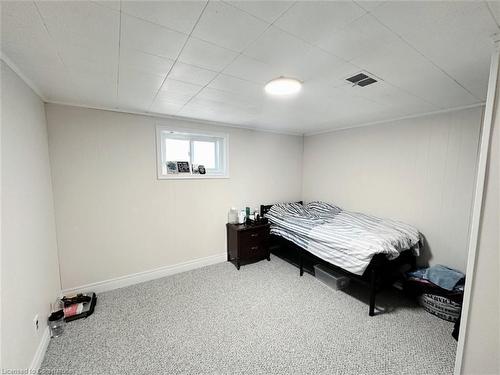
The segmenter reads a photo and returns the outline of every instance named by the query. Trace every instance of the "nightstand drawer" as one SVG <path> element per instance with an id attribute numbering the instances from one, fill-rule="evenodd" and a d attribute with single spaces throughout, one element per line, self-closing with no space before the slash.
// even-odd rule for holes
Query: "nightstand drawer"
<path id="1" fill-rule="evenodd" d="M 261 229 L 259 230 L 252 230 L 244 231 L 239 234 L 240 238 L 241 244 L 245 244 L 244 246 L 248 245 L 259 244 L 266 242 L 268 238 L 268 233 L 270 232 L 266 229 Z"/>
<path id="2" fill-rule="evenodd" d="M 267 256 L 267 248 L 263 245 L 265 244 L 250 244 L 250 245 L 240 248 L 240 253 L 242 257 L 243 258 L 250 259 L 263 258 Z"/>

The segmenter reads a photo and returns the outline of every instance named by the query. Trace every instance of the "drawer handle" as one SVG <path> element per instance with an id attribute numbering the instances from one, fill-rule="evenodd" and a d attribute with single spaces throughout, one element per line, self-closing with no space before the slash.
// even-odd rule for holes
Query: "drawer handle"
<path id="1" fill-rule="evenodd" d="M 253 250 L 257 250 L 258 248 L 258 246 L 254 246 L 249 249 Z"/>
<path id="2" fill-rule="evenodd" d="M 251 237 L 258 237 L 258 234 L 256 233 L 252 234 L 251 233 Z"/>

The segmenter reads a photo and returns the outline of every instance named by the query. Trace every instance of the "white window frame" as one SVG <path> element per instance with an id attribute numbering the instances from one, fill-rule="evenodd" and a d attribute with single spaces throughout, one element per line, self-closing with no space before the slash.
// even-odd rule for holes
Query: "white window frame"
<path id="1" fill-rule="evenodd" d="M 159 180 L 166 179 L 206 179 L 229 178 L 229 164 L 228 160 L 229 152 L 229 134 L 220 132 L 215 132 L 196 129 L 178 128 L 166 125 L 156 125 L 156 142 L 157 164 L 157 177 Z M 217 171 L 207 169 L 207 173 L 203 175 L 190 173 L 188 174 L 171 174 L 163 173 L 163 166 L 166 162 L 165 140 L 168 134 L 172 138 L 186 139 L 190 140 L 190 156 L 193 152 L 193 141 L 200 141 L 215 140 L 222 143 L 217 149 L 221 154 L 216 156 L 216 164 L 220 165 Z M 191 169 L 191 160 L 189 160 Z"/>

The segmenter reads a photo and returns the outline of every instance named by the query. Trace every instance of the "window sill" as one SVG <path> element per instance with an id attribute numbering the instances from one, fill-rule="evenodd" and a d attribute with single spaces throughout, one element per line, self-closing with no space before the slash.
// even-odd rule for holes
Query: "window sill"
<path id="1" fill-rule="evenodd" d="M 163 175 L 156 178 L 159 180 L 186 180 L 197 179 L 201 180 L 206 179 L 228 179 L 230 175 L 177 175 L 167 176 Z"/>

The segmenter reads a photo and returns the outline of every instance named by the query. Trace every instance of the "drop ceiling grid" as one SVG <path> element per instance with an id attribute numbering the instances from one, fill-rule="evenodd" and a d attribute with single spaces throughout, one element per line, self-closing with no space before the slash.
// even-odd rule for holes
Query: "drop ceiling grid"
<path id="1" fill-rule="evenodd" d="M 393 5 L 388 3 L 380 4 L 369 11 L 365 11 L 365 13 L 352 18 L 351 22 L 345 24 L 338 28 L 334 27 L 331 31 L 338 30 L 342 30 L 361 19 L 375 15 L 374 17 L 380 25 L 381 25 L 389 31 L 406 45 L 424 58 L 452 80 L 464 90 L 472 96 L 477 102 L 481 102 L 482 98 L 479 98 L 471 93 L 468 89 L 455 78 L 432 60 L 430 57 L 425 55 L 409 42 L 378 18 L 376 16 L 376 12 L 388 5 Z M 387 79 L 384 75 L 372 70 L 371 72 L 380 77 L 397 89 L 402 90 L 414 96 L 431 104 L 436 104 L 429 101 L 423 96 L 402 87 L 390 79 Z M 299 38 L 305 42 L 310 44 L 310 40 L 305 40 L 289 29 L 286 24 L 280 23 L 278 19 L 277 23 L 277 27 Z M 346 60 L 359 68 L 359 69 L 369 71 L 371 70 L 362 64 L 363 62 L 359 60 L 348 59 Z M 483 6 L 483 3 L 478 2 L 471 5 L 477 8 Z M 312 43 L 312 45 L 323 49 L 321 45 L 322 44 Z M 437 106 L 437 109 L 443 109 L 447 106 Z M 304 6 L 309 5 L 309 3 L 300 3 Z M 354 2 L 363 9 L 364 9 L 358 2 Z"/>
<path id="2" fill-rule="evenodd" d="M 217 79 L 238 57 L 242 55 L 246 48 L 257 40 L 270 28 L 271 28 L 275 21 L 273 21 L 269 23 L 268 22 L 266 27 L 257 35 L 255 37 L 252 41 L 247 43 L 247 46 L 239 51 L 237 55 L 216 74 L 211 81 L 210 81 L 205 85 L 182 106 L 175 114 L 182 114 L 186 107 L 195 99 Z M 247 14 L 247 12 L 239 9 L 231 4 L 227 4 L 227 6 L 231 7 L 242 13 Z M 289 9 L 294 5 L 292 4 L 283 11 L 276 19 L 277 19 Z M 260 20 L 261 21 L 258 17 L 251 15 L 250 16 Z M 194 26 L 193 32 L 195 31 L 196 25 Z"/>
<path id="3" fill-rule="evenodd" d="M 202 95 L 203 91 L 209 88 L 213 81 L 219 78 L 220 74 L 226 74 L 232 76 L 231 72 L 227 72 L 227 70 L 238 57 L 244 56 L 249 58 L 253 58 L 246 53 L 246 52 L 250 46 L 255 45 L 263 35 L 271 29 L 275 23 L 295 5 L 295 3 L 291 3 L 288 7 L 283 10 L 274 20 L 270 22 L 266 29 L 263 30 L 261 34 L 257 36 L 253 42 L 248 43 L 246 47 L 241 50 L 238 56 L 237 56 L 218 73 L 211 82 L 210 82 L 197 93 L 185 104 L 181 110 L 176 113 L 183 115 L 183 109 L 188 105 L 194 100 L 196 100 L 197 96 Z M 294 38 L 302 42 L 307 44 L 311 48 L 317 48 L 317 47 L 298 38 L 294 35 L 290 34 L 285 31 L 281 30 L 283 32 L 289 35 L 289 37 Z M 235 7 L 239 9 L 237 4 L 241 4 L 237 2 L 232 2 L 227 4 Z M 235 78 L 244 80 L 246 79 L 239 76 L 235 76 Z M 255 61 L 262 63 L 262 61 L 253 57 Z M 329 54 L 336 58 L 338 58 L 329 52 L 323 51 Z M 203 35 L 198 34 L 198 38 L 203 38 Z M 211 39 L 210 42 L 217 44 Z M 268 64 L 269 68 L 273 66 Z M 265 82 L 260 82 L 258 83 L 262 84 Z M 241 11 L 246 12 L 245 9 Z M 356 66 L 352 68 L 357 69 Z M 257 18 L 257 16 L 251 15 Z M 247 80 L 249 82 L 253 81 Z"/>
<path id="4" fill-rule="evenodd" d="M 295 3 L 278 17 L 274 21 L 268 28 L 267 30 L 262 33 L 263 34 L 269 30 L 271 26 L 277 23 L 279 28 L 279 21 L 283 16 L 285 14 L 292 8 L 297 4 Z M 360 18 L 365 16 L 369 13 L 363 7 L 363 12 L 359 15 L 353 18 L 350 22 L 345 24 L 344 27 L 347 27 L 350 23 L 354 22 Z M 404 90 L 393 84 L 394 87 L 404 91 L 409 94 L 413 95 L 416 98 L 427 102 L 430 104 L 432 104 L 423 97 L 409 91 Z M 255 58 L 255 56 L 248 56 L 247 49 L 248 51 L 248 47 L 241 51 L 242 54 L 246 56 Z M 297 38 L 314 47 L 321 48 L 304 40 L 303 39 L 299 37 Z M 383 26 L 386 27 L 399 38 L 402 38 L 388 27 L 385 25 Z M 412 48 L 418 51 L 406 41 L 402 40 Z M 258 37 L 255 42 L 248 45 L 250 46 L 256 43 L 259 39 Z M 434 109 L 443 109 L 442 105 Z M 201 89 L 200 92 L 195 95 L 191 100 L 202 91 Z M 432 61 L 428 57 L 424 57 L 428 59 L 426 60 Z M 441 69 L 440 70 L 449 76 L 449 75 Z M 457 82 L 461 87 L 465 89 L 462 85 Z M 221 71 L 224 72 L 227 67 Z M 298 35 L 291 34 L 295 37 Z M 362 67 L 358 65 L 361 70 Z M 451 77 L 455 82 L 457 81 Z M 202 36 L 198 34 L 199 37 Z M 466 89 L 467 93 L 469 91 Z"/>
<path id="5" fill-rule="evenodd" d="M 104 64 L 96 64 L 89 61 L 79 61 L 77 52 L 75 61 L 70 60 L 69 68 L 64 60 L 65 53 L 71 56 L 76 48 L 57 41 L 49 31 L 51 26 L 44 17 L 43 10 L 39 12 L 40 19 L 47 28 L 41 32 L 48 34 L 64 66 L 67 75 L 77 89 L 72 93 L 75 97 L 81 97 L 81 102 L 92 102 L 96 105 L 104 101 L 104 106 L 141 111 L 161 112 L 163 104 L 168 113 L 175 114 L 197 116 L 197 111 L 210 114 L 207 120 L 219 121 L 217 111 L 211 110 L 210 106 L 223 111 L 225 102 L 229 103 L 225 110 L 230 114 L 232 121 L 258 127 L 263 125 L 281 127 L 288 123 L 292 126 L 302 126 L 302 132 L 310 131 L 312 127 L 322 127 L 326 124 L 343 126 L 345 116 L 337 116 L 323 95 L 338 85 L 342 88 L 346 98 L 351 98 L 355 103 L 357 95 L 380 106 L 374 111 L 373 117 L 387 116 L 392 117 L 402 114 L 413 114 L 407 99 L 401 101 L 400 108 L 391 113 L 390 99 L 399 96 L 416 98 L 413 112 L 425 109 L 438 109 L 449 108 L 449 104 L 437 103 L 441 98 L 427 98 L 426 85 L 410 90 L 395 79 L 386 78 L 384 74 L 378 74 L 367 66 L 362 56 L 357 59 L 344 58 L 327 50 L 313 41 L 314 30 L 305 30 L 307 34 L 301 35 L 301 25 L 295 33 L 291 32 L 285 21 L 300 7 L 307 6 L 301 2 L 285 2 L 265 5 L 273 11 L 269 13 L 261 3 L 243 3 L 231 1 L 215 2 L 192 2 L 187 10 L 181 3 L 177 4 L 186 16 L 178 17 L 174 26 L 172 19 L 166 21 L 151 6 L 160 7 L 168 7 L 172 4 L 156 3 L 149 7 L 138 7 L 138 3 L 118 2 L 92 2 L 88 3 L 118 14 L 120 18 L 115 31 L 118 35 L 116 46 L 116 68 L 106 73 L 106 64 L 113 60 L 110 56 Z M 315 57 L 308 62 L 314 62 L 324 55 L 330 55 L 333 61 L 338 61 L 334 73 L 352 69 L 351 73 L 355 73 L 359 70 L 365 70 L 383 79 L 387 90 L 382 97 L 376 91 L 354 92 L 341 82 L 342 77 L 330 77 L 323 82 L 312 79 L 303 87 L 318 85 L 318 89 L 310 96 L 304 95 L 304 99 L 298 99 L 290 105 L 281 105 L 270 99 L 256 93 L 254 85 L 257 83 L 262 86 L 264 78 L 268 79 L 271 72 L 279 72 L 286 64 L 276 66 L 259 60 L 255 54 L 251 52 L 262 41 L 267 33 L 283 33 L 296 45 L 304 44 L 303 51 L 308 51 Z M 430 71 L 430 77 L 435 77 L 442 87 L 449 87 L 452 95 L 445 89 L 441 94 L 448 96 L 451 104 L 474 104 L 482 100 L 477 94 L 482 86 L 478 83 L 474 91 L 469 91 L 468 86 L 475 82 L 472 78 L 466 83 L 461 82 L 461 78 L 455 78 L 455 74 L 466 76 L 458 67 L 449 72 L 441 66 L 444 61 L 434 61 L 429 54 L 418 46 L 418 40 L 403 34 L 393 25 L 386 24 L 380 14 L 394 5 L 381 2 L 376 4 L 357 1 L 340 5 L 349 17 L 336 17 L 337 26 L 334 30 L 343 30 L 358 22 L 375 19 L 384 27 L 400 39 L 401 43 L 412 49 L 436 69 Z M 174 47 L 171 52 L 156 54 L 157 50 L 143 47 L 148 43 L 124 44 L 122 37 L 126 31 L 122 29 L 122 22 L 127 19 L 134 20 L 129 22 L 140 24 L 139 28 L 148 27 L 166 35 L 178 35 L 183 41 L 182 46 Z M 166 71 L 155 72 L 162 78 L 159 88 L 154 74 L 138 73 L 132 74 L 126 64 L 127 58 L 121 59 L 126 50 L 139 46 L 136 52 L 159 58 L 158 66 L 165 62 Z M 236 17 L 240 16 L 254 26 L 248 34 L 244 31 L 231 36 L 228 40 L 224 40 L 223 18 L 219 18 L 217 30 L 212 30 L 204 12 L 199 10 L 203 5 L 203 10 L 212 9 L 211 17 L 219 17 L 221 12 Z M 190 42 L 207 45 L 209 49 L 220 48 L 221 51 L 227 51 L 228 56 L 214 68 L 208 69 L 197 64 L 199 60 L 196 55 L 189 61 L 185 48 Z M 51 92 L 47 99 L 55 102 L 59 94 L 70 96 L 69 92 L 55 75 L 45 78 L 42 93 Z M 181 101 L 169 103 L 168 95 L 160 95 L 167 84 L 175 85 L 175 81 L 196 86 L 191 93 L 186 89 Z M 469 8 L 486 10 L 498 30 L 498 22 L 495 18 L 498 8 L 494 2 L 488 3 L 478 2 Z M 242 76 L 242 60 L 261 67 L 261 74 Z M 317 109 L 331 118 L 320 124 L 321 113 L 311 116 L 312 123 L 303 113 Z M 284 108 L 290 109 L 293 114 L 294 108 L 301 108 L 302 112 L 291 115 L 280 115 L 279 111 Z M 101 69 L 100 74 L 78 76 L 85 69 Z M 185 82 L 188 73 L 182 73 L 183 69 L 192 72 L 198 71 L 199 76 L 193 73 L 193 82 Z M 120 87 L 123 87 L 124 95 L 130 100 L 123 106 L 120 100 Z M 114 100 L 108 100 L 107 95 L 110 90 L 110 81 L 114 81 L 112 89 Z M 192 24 L 196 10 L 200 15 L 192 26 L 191 32 L 187 33 L 188 26 Z M 76 26 L 85 29 L 89 25 L 77 19 Z M 462 94 L 450 81 L 462 88 L 467 94 Z M 132 109 L 134 101 L 143 103 Z M 293 48 L 289 58 L 295 57 L 296 52 Z M 308 64 L 306 68 L 314 70 L 313 64 Z M 33 7 L 40 3 L 43 8 L 43 3 L 31 2 Z M 200 29 L 196 29 L 199 22 L 204 26 Z M 42 74 L 38 72 L 37 77 L 41 80 Z M 101 43 L 96 36 L 93 41 Z M 301 118 L 302 124 L 299 124 L 297 118 Z M 19 66 L 27 66 L 23 61 Z M 356 121 L 355 112 L 352 121 Z M 157 34 L 152 31 L 149 36 Z M 66 20 L 61 18 L 63 25 Z M 230 93 L 234 96 L 224 96 Z"/>
<path id="6" fill-rule="evenodd" d="M 383 9 L 383 5 L 382 8 L 375 9 L 374 15 L 377 20 L 385 27 L 393 33 L 399 38 L 407 45 L 423 57 L 434 66 L 472 96 L 479 102 L 483 99 L 476 96 L 458 79 L 448 72 L 433 59 L 414 45 L 416 44 L 408 40 L 402 35 L 381 20 L 377 15 L 377 11 Z M 482 7 L 486 4 L 478 2 L 476 3 L 472 2 L 468 2 L 467 5 L 471 5 L 476 8 Z M 474 8 L 471 9 L 474 10 Z"/>
<path id="7" fill-rule="evenodd" d="M 96 103 L 102 103 L 106 106 L 114 107 L 116 101 L 110 98 L 114 97 L 117 72 L 116 63 L 112 61 L 113 57 L 106 55 L 109 49 L 117 48 L 118 32 L 117 28 L 119 24 L 116 13 L 107 8 L 107 13 L 100 12 L 92 7 L 96 4 L 89 2 L 78 2 L 70 3 L 71 10 L 66 7 L 62 10 L 57 7 L 57 3 L 32 1 L 33 6 L 37 9 L 40 18 L 45 27 L 45 31 L 51 40 L 63 64 L 73 86 L 78 88 L 77 96 L 81 102 L 88 102 L 90 98 L 97 98 Z M 99 48 L 100 58 L 98 62 L 87 58 L 87 54 L 82 53 L 83 57 L 72 59 L 74 52 L 82 52 L 83 47 L 89 51 L 95 48 Z M 89 19 L 93 22 L 81 22 L 81 15 L 85 15 L 84 19 Z M 109 71 L 102 71 L 108 62 Z M 73 48 L 72 52 L 68 53 L 67 48 Z M 105 61 L 104 56 L 112 60 Z M 66 13 L 61 16 L 60 11 Z M 116 27 L 109 27 L 114 23 Z M 88 37 L 93 34 L 94 38 Z"/>
<path id="8" fill-rule="evenodd" d="M 25 76 L 29 78 L 29 82 L 33 82 L 35 87 L 34 91 L 40 92 L 43 99 L 46 100 L 53 99 L 52 95 L 54 88 L 49 89 L 48 83 L 55 74 L 59 74 L 60 79 L 69 77 L 69 72 L 67 67 L 56 48 L 52 38 L 35 3 L 31 2 L 20 2 L 15 4 L 17 9 L 2 9 L 2 29 L 11 27 L 19 28 L 21 32 L 11 34 L 5 39 L 2 32 L 2 57 L 6 56 L 6 61 L 14 64 L 18 61 L 37 61 L 37 66 L 23 64 L 20 70 L 16 63 L 15 67 Z M 16 18 L 8 17 L 11 13 L 21 10 L 22 18 Z M 58 87 L 55 91 L 61 92 L 61 87 Z M 78 101 L 82 98 L 75 96 Z M 4 51 L 7 50 L 8 54 Z"/>

